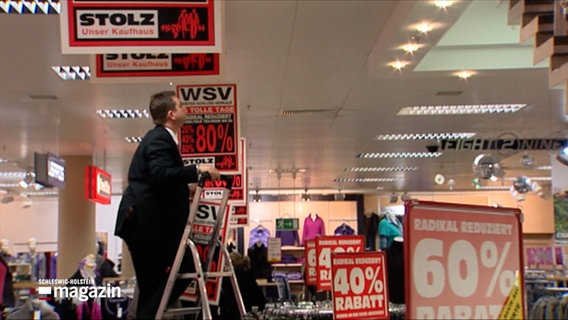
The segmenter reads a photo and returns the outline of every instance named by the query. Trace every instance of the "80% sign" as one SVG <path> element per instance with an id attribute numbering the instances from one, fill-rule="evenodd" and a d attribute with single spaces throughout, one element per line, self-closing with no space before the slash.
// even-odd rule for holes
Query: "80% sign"
<path id="1" fill-rule="evenodd" d="M 481 294 L 487 298 L 492 297 L 497 290 L 501 295 L 507 297 L 515 281 L 515 273 L 505 266 L 511 245 L 509 240 L 500 249 L 495 242 L 489 240 L 482 242 L 478 250 L 469 240 L 457 240 L 451 243 L 447 251 L 447 258 L 444 254 L 444 240 L 426 238 L 419 241 L 414 250 L 412 270 L 416 293 L 425 298 L 436 298 L 443 294 L 447 285 L 457 297 L 466 298 Z M 479 283 L 484 283 L 489 279 L 487 286 L 478 294 Z"/>

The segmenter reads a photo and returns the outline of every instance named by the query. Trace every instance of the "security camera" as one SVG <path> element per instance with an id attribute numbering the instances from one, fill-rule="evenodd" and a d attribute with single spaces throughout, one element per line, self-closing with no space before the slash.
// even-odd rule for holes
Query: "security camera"
<path id="1" fill-rule="evenodd" d="M 427 145 L 426 148 L 428 152 L 433 153 L 438 152 L 439 148 L 439 146 L 437 145 Z"/>

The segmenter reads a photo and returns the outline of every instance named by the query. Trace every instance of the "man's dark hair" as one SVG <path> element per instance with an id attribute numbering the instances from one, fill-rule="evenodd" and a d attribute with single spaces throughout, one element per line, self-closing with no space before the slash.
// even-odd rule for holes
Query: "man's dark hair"
<path id="1" fill-rule="evenodd" d="M 155 125 L 156 124 L 164 124 L 167 118 L 168 111 L 175 109 L 176 104 L 173 98 L 177 94 L 173 91 L 169 90 L 157 93 L 151 96 L 151 99 L 149 105 L 149 111 Z"/>

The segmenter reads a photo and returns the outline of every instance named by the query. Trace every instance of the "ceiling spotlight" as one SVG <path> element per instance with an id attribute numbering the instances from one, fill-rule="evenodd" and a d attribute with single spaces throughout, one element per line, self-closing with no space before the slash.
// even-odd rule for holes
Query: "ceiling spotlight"
<path id="1" fill-rule="evenodd" d="M 406 67 L 409 63 L 410 62 L 397 60 L 388 64 L 389 66 L 395 70 L 399 71 Z"/>
<path id="2" fill-rule="evenodd" d="M 559 151 L 556 158 L 557 158 L 557 160 L 563 164 L 568 166 L 568 146 L 566 146 L 559 150 Z"/>
<path id="3" fill-rule="evenodd" d="M 531 156 L 527 154 L 525 154 L 521 157 L 520 161 L 521 165 L 525 167 L 531 167 L 534 165 L 535 159 Z"/>
<path id="4" fill-rule="evenodd" d="M 261 194 L 260 196 L 259 191 L 257 188 L 256 191 L 254 195 L 253 196 L 253 202 L 261 202 Z"/>
<path id="5" fill-rule="evenodd" d="M 473 164 L 473 170 L 476 177 L 483 179 L 488 179 L 492 181 L 496 181 L 499 178 L 504 176 L 505 174 L 500 165 L 493 155 L 489 154 L 480 154 L 474 159 Z"/>
<path id="6" fill-rule="evenodd" d="M 22 204 L 22 208 L 26 209 L 31 207 L 33 204 L 33 202 L 29 199 L 25 199 L 27 200 L 24 200 Z"/>
<path id="7" fill-rule="evenodd" d="M 398 201 L 398 197 L 397 195 L 393 193 L 390 197 L 389 199 L 389 203 L 397 203 Z"/>
<path id="8" fill-rule="evenodd" d="M 434 3 L 434 4 L 437 8 L 444 9 L 445 9 L 453 5 L 454 1 L 450 0 L 435 0 Z"/>
<path id="9" fill-rule="evenodd" d="M 461 79 L 467 80 L 467 79 L 476 74 L 474 71 L 465 70 L 461 70 L 463 71 L 456 72 L 453 74 Z"/>
<path id="10" fill-rule="evenodd" d="M 433 30 L 434 28 L 434 26 L 430 23 L 426 22 L 422 22 L 415 26 L 416 30 L 422 33 L 427 33 Z"/>
<path id="11" fill-rule="evenodd" d="M 532 191 L 533 187 L 533 183 L 530 178 L 529 178 L 525 176 L 518 176 L 514 181 L 512 187 L 515 191 L 522 194 Z"/>
<path id="12" fill-rule="evenodd" d="M 305 192 L 302 196 L 302 201 L 310 201 L 311 199 L 310 195 L 308 194 L 308 190 L 306 187 Z"/>
<path id="13" fill-rule="evenodd" d="M 400 49 L 401 49 L 407 53 L 410 54 L 414 53 L 417 50 L 421 47 L 421 45 L 415 42 L 410 42 L 401 46 Z"/>
<path id="14" fill-rule="evenodd" d="M 18 183 L 21 188 L 27 189 L 27 188 L 31 187 L 35 180 L 34 178 L 34 174 L 31 172 L 27 172 L 24 178 Z"/>

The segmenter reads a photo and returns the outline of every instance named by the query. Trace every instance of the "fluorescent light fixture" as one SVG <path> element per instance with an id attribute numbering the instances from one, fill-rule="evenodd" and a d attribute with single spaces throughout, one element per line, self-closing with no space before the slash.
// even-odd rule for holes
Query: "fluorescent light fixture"
<path id="1" fill-rule="evenodd" d="M 385 134 L 376 136 L 375 139 L 381 141 L 389 141 L 412 140 L 427 140 L 450 139 L 468 139 L 476 135 L 476 133 L 463 132 L 461 133 L 421 133 L 415 134 L 411 133 L 405 134 Z"/>
<path id="2" fill-rule="evenodd" d="M 460 115 L 464 114 L 468 115 L 475 114 L 485 114 L 508 113 L 516 112 L 527 106 L 526 104 L 482 104 L 478 105 L 451 105 L 429 106 L 419 106 L 405 107 L 399 110 L 398 115 Z"/>
<path id="3" fill-rule="evenodd" d="M 499 191 L 507 191 L 511 188 L 508 186 L 476 186 L 475 189 L 478 190 L 482 190 Z"/>
<path id="4" fill-rule="evenodd" d="M 102 118 L 120 119 L 131 118 L 149 118 L 149 114 L 146 108 L 141 110 L 139 109 L 102 109 L 95 112 Z"/>
<path id="5" fill-rule="evenodd" d="M 0 183 L 0 188 L 15 188 L 19 187 L 19 184 L 17 183 Z"/>
<path id="6" fill-rule="evenodd" d="M 130 137 L 125 137 L 125 140 L 129 143 L 140 143 L 142 141 L 142 137 L 136 136 L 137 137 L 134 136 Z"/>
<path id="7" fill-rule="evenodd" d="M 525 177 L 533 181 L 552 181 L 552 177 Z M 518 178 L 516 177 L 505 177 L 504 180 L 513 181 L 514 181 Z"/>
<path id="8" fill-rule="evenodd" d="M 51 66 L 52 70 L 63 80 L 90 80 L 90 66 Z"/>
<path id="9" fill-rule="evenodd" d="M 356 156 L 356 158 L 435 158 L 440 156 L 443 154 L 440 152 L 381 152 L 377 153 L 361 153 Z"/>
<path id="10" fill-rule="evenodd" d="M 367 183 L 388 182 L 393 182 L 401 180 L 400 178 L 337 178 L 332 181 L 336 182 L 338 182 L 345 183 L 343 182 L 360 183 Z"/>
<path id="11" fill-rule="evenodd" d="M 26 177 L 27 172 L 23 171 L 9 171 L 5 172 L 0 172 L 0 178 L 7 178 L 22 179 Z"/>
<path id="12" fill-rule="evenodd" d="M 415 171 L 419 168 L 415 167 L 353 167 L 349 168 L 345 168 L 344 171 L 347 172 L 404 172 Z"/>
<path id="13" fill-rule="evenodd" d="M 15 14 L 61 14 L 61 4 L 60 0 L 28 0 L 24 1 L 20 0 L 2 0 L 0 6 L 0 12 Z"/>

